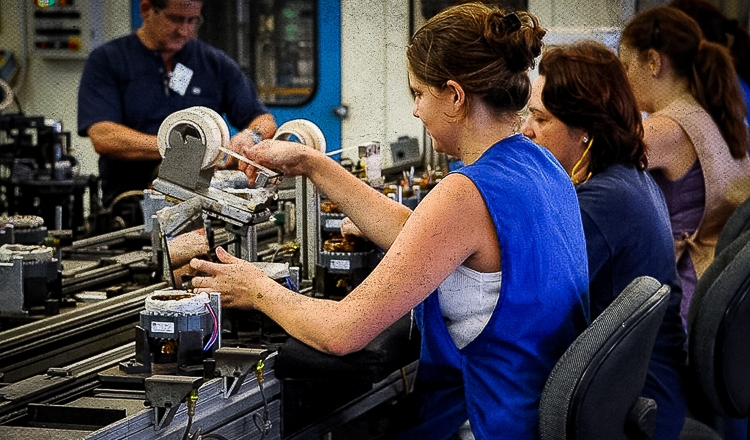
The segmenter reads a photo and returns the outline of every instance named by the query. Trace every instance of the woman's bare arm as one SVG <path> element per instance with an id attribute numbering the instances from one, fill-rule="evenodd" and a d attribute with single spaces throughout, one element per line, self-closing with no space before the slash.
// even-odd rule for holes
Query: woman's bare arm
<path id="1" fill-rule="evenodd" d="M 219 264 L 198 260 L 192 261 L 193 268 L 213 276 L 194 278 L 194 284 L 200 291 L 221 291 L 223 304 L 232 307 L 260 310 L 282 326 L 290 335 L 319 350 L 340 355 L 361 349 L 381 332 L 432 293 L 454 269 L 468 259 L 476 270 L 496 271 L 500 269 L 500 250 L 490 216 L 475 186 L 463 175 L 449 175 L 437 186 L 416 209 L 381 262 L 367 279 L 339 302 L 308 297 L 291 291 L 264 276 L 249 263 L 222 254 L 230 264 Z"/>
<path id="2" fill-rule="evenodd" d="M 684 131 L 677 122 L 666 116 L 657 115 L 645 119 L 643 123 L 644 129 L 644 139 L 647 149 L 648 167 L 652 169 L 662 169 L 666 177 L 672 180 L 679 179 L 689 170 L 697 158 L 695 149 Z"/>

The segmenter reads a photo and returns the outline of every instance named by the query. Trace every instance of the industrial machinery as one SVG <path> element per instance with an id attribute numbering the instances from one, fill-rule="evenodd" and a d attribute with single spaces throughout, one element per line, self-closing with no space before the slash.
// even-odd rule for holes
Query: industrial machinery
<path id="1" fill-rule="evenodd" d="M 324 199 L 320 201 L 320 230 L 317 237 L 320 244 L 320 250 L 316 267 L 316 290 L 325 297 L 332 299 L 341 299 L 365 279 L 377 262 L 380 252 L 372 243 L 365 239 L 353 236 L 345 236 L 340 233 L 341 225 L 344 215 L 333 202 Z"/>
<path id="2" fill-rule="evenodd" d="M 52 248 L 41 245 L 6 244 L 0 246 L 0 278 L 5 281 L 0 289 L 0 317 L 12 317 L 17 314 L 23 316 L 33 311 L 34 307 L 59 307 L 59 302 L 61 290 L 61 274 L 59 270 L 60 264 L 59 260 L 54 257 Z"/>
<path id="3" fill-rule="evenodd" d="M 276 204 L 278 175 L 271 170 L 261 169 L 263 177 L 240 192 L 213 186 L 214 166 L 228 139 L 223 122 L 206 109 L 194 108 L 166 119 L 158 136 L 164 160 L 159 177 L 143 201 L 149 213 L 145 225 L 74 241 L 58 248 L 33 249 L 45 255 L 32 263 L 54 265 L 60 297 L 70 299 L 59 313 L 5 329 L 0 334 L 0 438 L 110 439 L 251 438 L 303 439 L 320 437 L 380 407 L 391 408 L 391 404 L 410 391 L 415 373 L 418 339 L 403 319 L 361 352 L 341 358 L 322 354 L 287 336 L 274 322 L 259 313 L 221 309 L 221 294 L 192 294 L 190 258 L 214 258 L 213 251 L 218 245 L 250 261 L 279 282 L 306 295 L 317 295 L 300 258 L 298 267 L 272 261 L 280 250 L 259 238 L 276 237 L 279 227 L 276 215 L 286 211 L 286 206 L 316 206 L 312 211 L 297 209 L 297 242 L 321 250 L 320 224 L 332 220 L 318 214 L 320 199 L 314 187 L 295 182 L 295 203 Z M 315 146 L 323 137 L 305 121 L 293 121 L 280 127 L 276 137 Z M 316 266 L 317 256 L 309 262 Z"/>
<path id="4" fill-rule="evenodd" d="M 136 329 L 136 352 L 135 359 L 120 365 L 121 370 L 130 373 L 155 373 L 203 376 L 203 362 L 207 359 L 212 358 L 216 350 L 220 345 L 220 307 L 218 294 L 191 294 L 185 291 L 175 290 L 157 290 L 146 299 L 145 308 L 140 314 L 140 321 Z"/>
<path id="5" fill-rule="evenodd" d="M 87 233 L 84 212 L 85 197 L 88 192 L 90 206 L 97 207 L 98 181 L 96 177 L 78 173 L 77 159 L 71 155 L 70 132 L 63 131 L 61 122 L 38 116 L 28 116 L 21 114 L 0 114 L 0 210 L 9 215 L 35 215 L 43 218 L 47 227 L 59 230 L 71 230 L 75 238 L 83 238 Z"/>
<path id="6" fill-rule="evenodd" d="M 15 216 L 0 216 L 0 244 L 18 244 L 29 245 L 42 244 L 47 237 L 48 231 L 44 223 L 44 219 L 38 216 L 28 215 L 19 215 Z"/>
<path id="7" fill-rule="evenodd" d="M 104 41 L 103 0 L 93 0 L 86 2 L 67 0 L 35 0 L 26 3 L 28 20 L 27 28 L 28 32 L 27 39 L 28 49 L 33 56 L 55 59 L 84 59 L 96 47 Z"/>
<path id="8" fill-rule="evenodd" d="M 261 172 L 259 176 L 258 187 L 246 191 L 243 197 L 212 187 L 210 183 L 214 174 L 216 161 L 224 154 L 231 151 L 227 149 L 229 138 L 228 128 L 219 114 L 205 107 L 193 107 L 173 114 L 161 124 L 158 136 L 159 147 L 163 157 L 158 177 L 153 184 L 154 189 L 175 200 L 182 201 L 195 198 L 207 215 L 226 222 L 228 231 L 237 237 L 236 246 L 229 251 L 248 261 L 257 261 L 257 236 L 256 225 L 268 220 L 271 215 L 269 205 L 276 197 L 275 191 L 266 187 L 277 175 L 272 172 Z"/>

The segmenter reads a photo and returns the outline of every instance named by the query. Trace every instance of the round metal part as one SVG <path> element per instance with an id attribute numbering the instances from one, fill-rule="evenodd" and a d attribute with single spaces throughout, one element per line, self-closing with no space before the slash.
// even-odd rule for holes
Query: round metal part
<path id="1" fill-rule="evenodd" d="M 23 229 L 30 229 L 39 228 L 43 226 L 44 222 L 43 218 L 39 216 L 27 215 L 16 215 L 14 216 L 0 216 L 0 225 L 12 224 L 16 230 Z"/>
<path id="2" fill-rule="evenodd" d="M 14 97 L 14 93 L 9 84 L 2 80 L 0 80 L 0 113 L 12 104 Z"/>
<path id="3" fill-rule="evenodd" d="M 44 246 L 34 245 L 10 244 L 5 244 L 0 247 L 0 262 L 8 263 L 19 257 L 26 263 L 41 262 L 51 261 L 53 258 L 53 249 Z"/>
<path id="4" fill-rule="evenodd" d="M 286 122 L 279 127 L 274 135 L 274 139 L 283 140 L 291 140 L 295 138 L 301 143 L 307 146 L 322 152 L 326 153 L 326 143 L 324 135 L 320 128 L 314 122 L 304 119 L 295 119 Z"/>
<path id="5" fill-rule="evenodd" d="M 207 293 L 194 294 L 181 290 L 157 290 L 146 298 L 145 309 L 140 315 L 140 325 L 149 332 L 151 338 L 177 339 L 180 331 L 200 330 L 206 333 L 210 332 L 211 324 L 211 316 L 205 305 L 211 301 Z"/>

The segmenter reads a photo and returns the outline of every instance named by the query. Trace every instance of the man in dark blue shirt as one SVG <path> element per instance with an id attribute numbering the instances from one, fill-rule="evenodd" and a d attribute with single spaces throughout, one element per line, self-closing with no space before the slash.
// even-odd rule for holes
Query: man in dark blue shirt
<path id="1" fill-rule="evenodd" d="M 236 62 L 221 51 L 195 39 L 196 30 L 202 21 L 201 12 L 203 0 L 141 0 L 140 8 L 144 23 L 135 33 L 115 39 L 94 50 L 86 61 L 78 93 L 78 130 L 80 135 L 90 137 L 95 150 L 99 155 L 99 173 L 102 183 L 104 205 L 108 207 L 118 195 L 131 190 L 142 190 L 148 187 L 156 176 L 157 168 L 161 160 L 156 137 L 160 124 L 171 113 L 194 106 L 205 106 L 225 115 L 231 124 L 241 129 L 249 128 L 268 138 L 274 134 L 276 125 L 273 117 L 258 97 L 256 87 L 242 72 Z M 243 137 L 252 135 L 241 130 L 230 143 L 230 149 Z"/>

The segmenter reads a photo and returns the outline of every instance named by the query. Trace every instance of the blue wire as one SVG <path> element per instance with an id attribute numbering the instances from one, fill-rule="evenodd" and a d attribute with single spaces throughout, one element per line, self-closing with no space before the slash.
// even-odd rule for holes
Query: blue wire
<path id="1" fill-rule="evenodd" d="M 286 279 L 287 287 L 296 292 L 300 292 L 299 291 L 298 287 L 294 284 L 291 278 L 292 277 L 286 277 Z"/>

